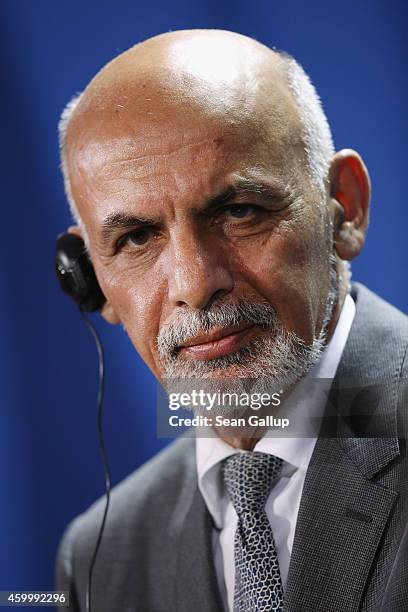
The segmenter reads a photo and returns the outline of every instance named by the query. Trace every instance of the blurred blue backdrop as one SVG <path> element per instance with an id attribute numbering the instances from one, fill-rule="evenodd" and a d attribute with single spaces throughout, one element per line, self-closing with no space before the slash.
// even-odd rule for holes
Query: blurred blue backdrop
<path id="1" fill-rule="evenodd" d="M 408 109 L 407 1 L 380 0 L 308 1 L 183 0 L 138 2 L 134 0 L 3 0 L 0 6 L 1 20 L 2 94 L 0 98 L 3 136 L 1 154 L 4 232 L 1 243 L 3 275 L 2 310 L 0 445 L 0 478 L 2 494 L 0 509 L 0 589 L 52 589 L 55 550 L 65 524 L 104 492 L 96 438 L 95 403 L 97 388 L 97 360 L 95 347 L 74 306 L 61 294 L 54 276 L 53 264 L 55 236 L 70 223 L 59 168 L 56 125 L 62 108 L 73 94 L 82 89 L 104 63 L 136 42 L 166 30 L 198 27 L 232 29 L 292 53 L 310 74 L 321 95 L 332 128 L 337 148 L 349 146 L 360 151 L 371 173 L 373 186 L 371 226 L 366 249 L 353 266 L 353 276 L 405 311 L 408 307 L 407 252 L 408 209 L 405 195 L 408 161 Z M 111 328 L 95 316 L 107 352 L 106 432 L 114 483 L 118 481 L 167 443 L 156 438 L 154 407 L 155 389 L 153 378 L 130 345 L 121 328 Z"/>

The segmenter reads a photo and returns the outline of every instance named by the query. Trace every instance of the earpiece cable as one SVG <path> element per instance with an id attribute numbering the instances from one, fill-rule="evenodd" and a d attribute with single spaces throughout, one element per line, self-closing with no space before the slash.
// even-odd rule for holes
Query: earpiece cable
<path id="1" fill-rule="evenodd" d="M 103 409 L 105 372 L 103 347 L 99 336 L 92 322 L 86 315 L 83 309 L 80 306 L 79 310 L 84 321 L 91 333 L 95 341 L 97 349 L 99 362 L 99 384 L 97 402 L 97 417 L 98 439 L 105 480 L 105 491 L 106 499 L 104 511 L 89 570 L 86 592 L 86 612 L 91 612 L 92 580 L 94 567 L 104 531 L 107 516 L 110 502 L 111 477 L 107 454 L 104 440 L 103 429 Z"/>

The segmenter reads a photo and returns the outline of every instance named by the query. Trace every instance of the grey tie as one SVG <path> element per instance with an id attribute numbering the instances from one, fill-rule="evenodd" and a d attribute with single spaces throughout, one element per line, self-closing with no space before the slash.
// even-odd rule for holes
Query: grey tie
<path id="1" fill-rule="evenodd" d="M 238 515 L 238 522 L 234 540 L 235 574 L 234 612 L 277 612 L 282 610 L 283 594 L 282 584 L 277 554 L 272 531 L 265 510 L 265 505 L 270 491 L 280 474 L 283 461 L 276 456 L 258 452 L 245 452 L 235 454 L 227 458 L 222 465 L 223 478 L 232 503 Z"/>

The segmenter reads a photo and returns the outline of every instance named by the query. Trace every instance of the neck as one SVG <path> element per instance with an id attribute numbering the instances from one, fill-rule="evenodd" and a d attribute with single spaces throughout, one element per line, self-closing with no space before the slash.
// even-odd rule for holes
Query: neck
<path id="1" fill-rule="evenodd" d="M 339 288 L 338 298 L 335 306 L 333 310 L 332 316 L 329 323 L 327 327 L 326 338 L 326 343 L 328 343 L 332 337 L 338 322 L 344 303 L 346 297 L 348 292 L 348 287 L 344 283 L 340 283 Z"/>
<path id="2" fill-rule="evenodd" d="M 266 431 L 266 427 L 262 430 L 258 429 L 253 431 L 253 436 L 245 430 L 245 434 L 240 434 L 239 430 L 232 432 L 227 431 L 226 428 L 214 428 L 214 430 L 218 436 L 225 442 L 234 448 L 248 451 L 252 451 L 259 440 L 262 438 Z"/>
<path id="3" fill-rule="evenodd" d="M 255 414 L 249 409 L 234 417 L 230 417 L 230 419 L 245 418 L 246 426 L 241 428 L 231 425 L 229 426 L 224 424 L 222 427 L 212 427 L 219 438 L 234 448 L 240 449 L 248 451 L 252 451 L 257 443 L 265 434 L 268 429 L 266 425 L 249 426 L 248 421 L 248 416 Z M 280 405 L 275 407 L 273 415 L 271 415 L 271 410 L 267 406 L 261 407 L 257 412 L 258 422 L 266 421 L 266 417 L 271 416 L 276 417 L 280 417 L 284 416 L 284 410 L 285 401 L 292 390 L 292 387 L 284 392 L 281 397 L 281 401 Z"/>
<path id="4" fill-rule="evenodd" d="M 253 451 L 256 444 L 261 438 L 262 436 L 258 438 L 241 438 L 238 436 L 235 438 L 221 438 L 226 442 L 234 448 L 249 451 Z"/>

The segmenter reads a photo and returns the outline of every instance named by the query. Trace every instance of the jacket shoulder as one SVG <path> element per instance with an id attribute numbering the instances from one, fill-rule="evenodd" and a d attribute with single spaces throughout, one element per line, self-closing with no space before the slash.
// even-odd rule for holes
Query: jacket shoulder
<path id="1" fill-rule="evenodd" d="M 408 316 L 400 310 L 390 303 L 369 289 L 363 284 L 357 282 L 352 284 L 351 294 L 357 305 L 357 312 L 359 309 L 366 319 L 367 324 L 377 323 L 378 326 L 384 327 L 390 331 L 394 331 L 400 329 L 408 335 Z"/>
<path id="2" fill-rule="evenodd" d="M 345 354 L 350 365 L 349 369 L 362 376 L 382 378 L 407 376 L 408 322 L 408 316 L 361 284 L 353 282 L 351 294 L 356 304 L 356 313 L 346 346 Z"/>
<path id="3" fill-rule="evenodd" d="M 137 563 L 137 556 L 141 554 L 140 565 L 144 556 L 152 545 L 159 547 L 167 536 L 168 517 L 177 505 L 182 490 L 186 487 L 191 488 L 196 484 L 195 440 L 184 436 L 176 440 L 131 474 L 112 489 L 108 513 L 97 563 L 106 567 L 121 567 L 125 573 Z M 72 521 L 65 530 L 58 549 L 56 564 L 56 583 L 58 590 L 69 590 L 73 610 L 80 609 L 75 606 L 78 591 L 84 593 L 87 574 L 105 508 L 105 495 Z"/>
<path id="4" fill-rule="evenodd" d="M 151 518 L 156 512 L 163 513 L 163 502 L 168 507 L 176 500 L 180 491 L 180 484 L 184 481 L 195 477 L 195 447 L 193 438 L 182 437 L 172 443 L 128 476 L 112 489 L 109 512 L 109 525 L 120 525 L 130 517 L 134 518 L 139 513 L 143 513 L 144 517 L 147 510 Z M 73 521 L 75 531 L 96 532 L 99 528 L 105 504 L 105 495 L 95 502 L 82 514 Z"/>

